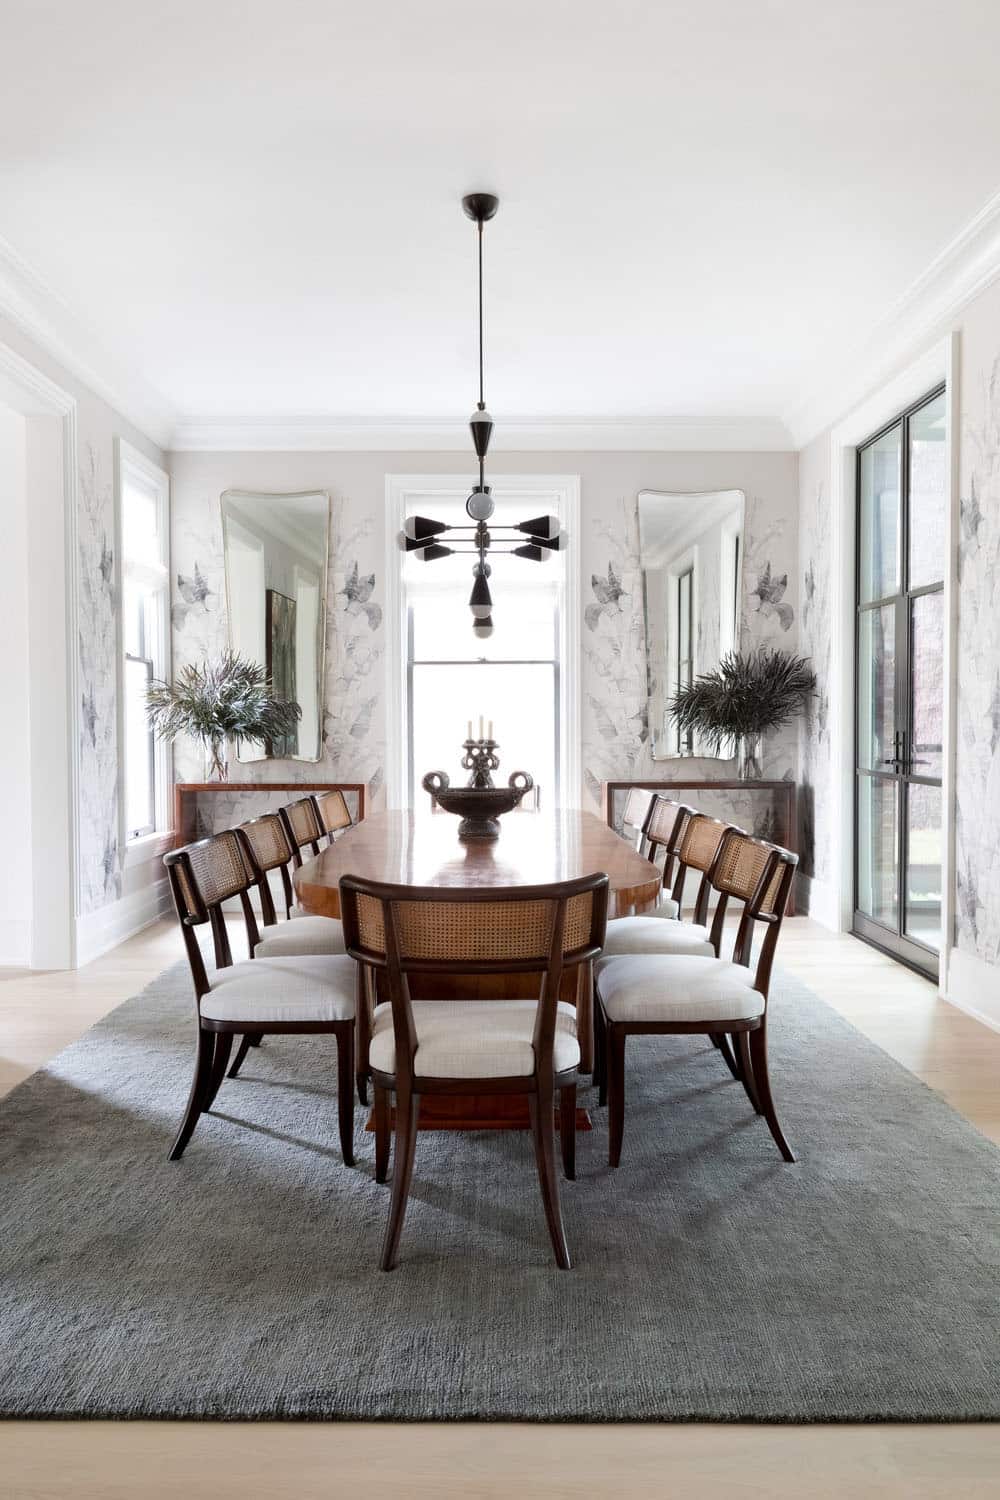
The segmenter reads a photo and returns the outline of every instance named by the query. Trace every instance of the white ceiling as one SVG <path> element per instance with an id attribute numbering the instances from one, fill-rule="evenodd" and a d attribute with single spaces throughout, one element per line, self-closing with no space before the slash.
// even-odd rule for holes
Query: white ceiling
<path id="1" fill-rule="evenodd" d="M 987 0 L 690 0 L 684 4 L 613 0 L 419 0 L 161 0 L 4 0 L 0 10 L 0 235 L 121 363 L 142 374 L 176 413 L 465 417 L 475 397 L 475 232 L 458 205 L 462 192 L 483 187 L 501 195 L 500 217 L 487 229 L 488 403 L 496 416 L 788 416 L 832 359 L 846 356 L 1000 186 L 1000 5 Z"/>

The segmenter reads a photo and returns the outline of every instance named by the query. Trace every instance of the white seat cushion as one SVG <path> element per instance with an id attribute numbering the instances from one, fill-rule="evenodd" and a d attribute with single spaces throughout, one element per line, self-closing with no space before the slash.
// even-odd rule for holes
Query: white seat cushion
<path id="1" fill-rule="evenodd" d="M 498 1001 L 414 1001 L 412 1007 L 418 1042 L 415 1060 L 416 1075 L 437 1078 L 489 1078 L 529 1076 L 536 1070 L 532 1040 L 537 1004 L 533 999 Z M 390 1004 L 376 1006 L 369 1058 L 372 1069 L 391 1074 L 396 1071 L 395 1044 Z M 580 1059 L 574 1006 L 559 1002 L 554 1041 L 554 1068 L 556 1072 L 578 1067 Z"/>
<path id="2" fill-rule="evenodd" d="M 765 998 L 753 988 L 754 974 L 744 966 L 710 957 L 642 955 L 603 958 L 597 965 L 597 989 L 608 1020 L 623 1022 L 686 1022 L 721 1020 L 748 1020 L 762 1015 Z"/>
<path id="3" fill-rule="evenodd" d="M 255 951 L 255 958 L 266 958 L 290 956 L 345 954 L 345 944 L 342 924 L 338 919 L 303 914 L 297 919 L 261 928 L 262 938 Z"/>
<path id="4" fill-rule="evenodd" d="M 618 918 L 608 922 L 603 952 L 605 956 L 624 954 L 664 954 L 715 957 L 707 927 L 680 921 L 663 920 L 659 915 L 651 915 Z"/>
<path id="5" fill-rule="evenodd" d="M 259 1022 L 266 1029 L 266 1023 L 342 1021 L 352 1019 L 355 1014 L 356 963 L 346 955 L 310 956 L 267 959 L 255 958 L 215 972 L 210 992 L 202 999 L 200 1009 L 203 1017 L 214 1020 Z"/>

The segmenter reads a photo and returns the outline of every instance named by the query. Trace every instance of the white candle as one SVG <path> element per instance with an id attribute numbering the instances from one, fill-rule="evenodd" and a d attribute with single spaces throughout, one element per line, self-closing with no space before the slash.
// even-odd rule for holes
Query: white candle
<path id="1" fill-rule="evenodd" d="M 491 720 L 488 724 L 487 737 L 489 740 L 493 740 L 493 721 Z"/>
<path id="2" fill-rule="evenodd" d="M 479 720 L 479 732 L 478 736 L 481 741 L 484 737 L 484 720 L 482 715 L 480 715 Z"/>
<path id="3" fill-rule="evenodd" d="M 472 739 L 472 722 L 473 721 L 469 720 L 467 726 L 467 739 L 471 741 Z"/>

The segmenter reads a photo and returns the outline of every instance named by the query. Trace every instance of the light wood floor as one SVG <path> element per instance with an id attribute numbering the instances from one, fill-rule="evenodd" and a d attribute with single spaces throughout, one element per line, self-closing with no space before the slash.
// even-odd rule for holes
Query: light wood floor
<path id="1" fill-rule="evenodd" d="M 791 1427 L 735 1425 L 552 1426 L 451 1424 L 380 1424 L 0 1423 L 0 1497 L 4 1500 L 129 1500 L 211 1496 L 213 1500 L 305 1500 L 333 1496 L 492 1500 L 516 1494 L 558 1500 L 612 1496 L 789 1500 L 873 1496 L 903 1500 L 1000 1498 L 1000 1425 Z M 799 918 L 786 922 L 779 961 L 1000 1144 L 1000 1037 L 938 1000 L 931 985 L 866 946 Z M 0 1095 L 19 1082 L 181 954 L 176 928 L 163 922 L 76 973 L 35 974 L 0 969 Z"/>

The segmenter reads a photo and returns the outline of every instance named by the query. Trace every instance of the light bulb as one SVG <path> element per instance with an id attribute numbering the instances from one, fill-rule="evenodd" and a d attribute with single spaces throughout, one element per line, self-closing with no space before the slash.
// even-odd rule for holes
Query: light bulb
<path id="1" fill-rule="evenodd" d="M 466 511 L 474 521 L 484 521 L 489 519 L 493 514 L 495 507 L 488 485 L 474 487 L 466 502 Z"/>
<path id="2" fill-rule="evenodd" d="M 486 617 L 475 619 L 473 623 L 473 630 L 476 637 L 480 639 L 485 639 L 491 636 L 493 632 L 493 622 L 491 616 L 487 615 Z"/>

